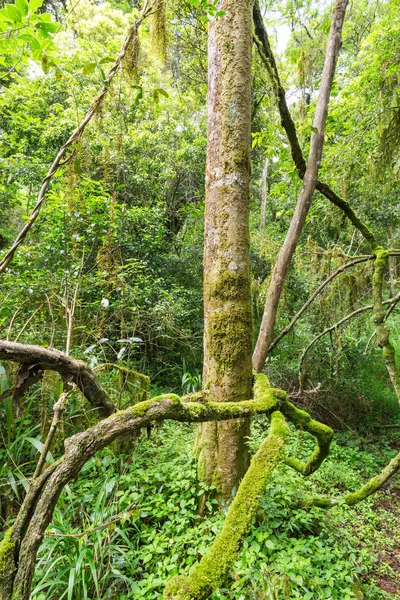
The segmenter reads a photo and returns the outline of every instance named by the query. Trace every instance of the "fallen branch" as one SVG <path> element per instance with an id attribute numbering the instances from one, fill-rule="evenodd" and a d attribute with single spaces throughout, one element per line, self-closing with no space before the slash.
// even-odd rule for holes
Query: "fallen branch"
<path id="1" fill-rule="evenodd" d="M 313 497 L 305 500 L 299 504 L 303 507 L 316 506 L 327 509 L 342 504 L 352 506 L 367 498 L 382 488 L 384 484 L 400 470 L 400 454 L 399 452 L 380 473 L 372 478 L 357 491 L 346 494 L 339 498 L 332 498 L 320 496 Z"/>

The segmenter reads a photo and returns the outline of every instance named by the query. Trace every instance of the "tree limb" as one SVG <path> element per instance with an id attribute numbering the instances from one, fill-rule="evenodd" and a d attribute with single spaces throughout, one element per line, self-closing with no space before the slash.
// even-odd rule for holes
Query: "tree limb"
<path id="1" fill-rule="evenodd" d="M 303 373 L 302 375 L 304 361 L 306 356 L 311 348 L 316 342 L 329 333 L 336 330 L 340 326 L 346 322 L 359 314 L 368 310 L 373 310 L 374 306 L 373 303 L 369 305 L 363 306 L 350 313 L 333 325 L 327 328 L 315 337 L 310 342 L 303 352 L 300 359 L 299 372 L 299 386 L 301 391 L 303 388 Z M 383 301 L 382 304 L 386 305 L 399 302 L 399 295 L 397 295 L 390 299 Z"/>
<path id="2" fill-rule="evenodd" d="M 260 57 L 270 76 L 277 100 L 278 108 L 281 119 L 281 124 L 287 135 L 291 150 L 292 157 L 300 178 L 304 178 L 306 168 L 306 164 L 297 134 L 296 127 L 287 104 L 285 91 L 281 83 L 275 58 L 270 45 L 268 34 L 265 28 L 258 1 L 256 0 L 253 7 L 253 18 L 255 29 L 255 41 Z M 378 248 L 378 243 L 373 233 L 363 221 L 358 216 L 347 201 L 342 198 L 327 184 L 317 180 L 316 187 L 325 197 L 343 211 L 355 228 L 359 230 L 372 249 Z"/>
<path id="3" fill-rule="evenodd" d="M 343 503 L 352 506 L 365 499 L 376 492 L 383 487 L 384 484 L 400 470 L 400 454 L 399 452 L 380 473 L 372 478 L 357 491 L 346 494 L 340 498 L 332 498 L 320 496 L 313 497 L 305 500 L 300 503 L 300 506 L 306 507 L 311 506 L 317 506 L 321 508 L 329 508 Z"/>
<path id="4" fill-rule="evenodd" d="M 105 390 L 98 382 L 92 370 L 87 367 L 83 361 L 73 359 L 62 352 L 56 350 L 43 348 L 39 346 L 23 344 L 5 341 L 0 341 L 0 360 L 9 360 L 24 365 L 34 365 L 43 370 L 53 370 L 64 376 L 71 375 L 73 381 L 91 404 L 98 409 L 101 416 L 105 417 L 110 415 L 115 411 L 115 407 Z"/>
<path id="5" fill-rule="evenodd" d="M 334 272 L 322 283 L 318 287 L 302 307 L 296 314 L 291 321 L 279 334 L 272 342 L 269 348 L 269 352 L 271 352 L 281 340 L 285 336 L 292 330 L 295 324 L 308 307 L 329 283 L 345 270 L 357 264 L 371 260 L 375 258 L 374 255 L 369 255 L 365 256 L 359 257 L 354 260 L 342 265 Z"/>
<path id="6" fill-rule="evenodd" d="M 253 356 L 253 366 L 257 372 L 262 371 L 272 341 L 277 312 L 280 299 L 289 267 L 308 214 L 317 182 L 318 172 L 321 161 L 325 127 L 331 90 L 339 51 L 341 44 L 342 27 L 347 6 L 347 0 L 335 0 L 328 39 L 321 83 L 313 123 L 308 160 L 303 179 L 303 187 L 298 197 L 294 213 L 288 230 L 273 270 L 265 304 L 264 312 L 259 334 Z"/>

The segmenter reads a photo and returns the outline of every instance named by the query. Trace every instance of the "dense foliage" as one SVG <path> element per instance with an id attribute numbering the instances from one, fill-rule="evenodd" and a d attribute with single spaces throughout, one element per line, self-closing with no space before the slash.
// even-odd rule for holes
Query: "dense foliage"
<path id="1" fill-rule="evenodd" d="M 97 114 L 56 175 L 39 218 L 1 282 L 0 335 L 5 339 L 64 349 L 96 369 L 109 362 L 147 374 L 158 391 L 195 392 L 201 388 L 202 342 L 202 273 L 207 71 L 206 66 L 207 21 L 220 16 L 214 3 L 175 0 L 167 5 L 167 46 L 159 53 L 151 24 L 145 21 L 140 32 L 140 49 L 131 49 Z M 131 448 L 112 447 L 89 461 L 73 486 L 66 487 L 40 552 L 32 600 L 122 598 L 159 598 L 168 577 L 188 569 L 203 554 L 224 520 L 211 497 L 199 517 L 199 501 L 205 490 L 196 480 L 193 428 L 174 423 L 153 430 L 149 440 L 142 435 Z M 57 152 L 79 122 L 102 84 L 138 6 L 127 1 L 59 3 L 18 0 L 0 10 L 0 250 L 8 248 L 33 208 L 40 183 Z M 398 481 L 353 511 L 340 505 L 329 516 L 319 509 L 293 508 L 298 496 L 297 475 L 282 465 L 269 483 L 254 527 L 234 568 L 232 587 L 216 592 L 212 598 L 394 599 L 400 590 L 399 572 Z M 349 8 L 328 119 L 321 178 L 342 194 L 374 230 L 382 245 L 399 247 L 400 38 L 397 0 L 355 0 Z M 399 403 L 388 381 L 381 350 L 374 348 L 371 310 L 319 340 L 305 361 L 306 381 L 314 393 L 297 398 L 315 415 L 341 430 L 328 461 L 306 482 L 306 490 L 322 493 L 355 489 L 390 459 L 398 442 Z M 254 50 L 253 77 L 251 243 L 253 309 L 257 332 L 273 265 L 289 225 L 301 184 L 277 112 L 269 78 Z M 266 20 L 279 52 L 279 65 L 303 146 L 306 152 L 319 84 L 330 12 L 318 2 L 300 0 L 265 3 Z M 23 498 L 48 429 L 52 406 L 61 389 L 58 377 L 37 382 L 24 401 L 22 414 L 14 414 L 10 396 L 1 396 L 15 383 L 16 373 L 10 365 L 0 366 L 0 529 L 11 523 Z M 350 258 L 370 251 L 361 236 L 324 197 L 316 193 L 281 302 L 276 331 L 282 329 L 321 281 Z M 371 300 L 372 264 L 362 263 L 336 277 L 268 358 L 267 371 L 273 383 L 296 393 L 300 354 L 314 336 Z M 62 437 L 84 428 L 94 417 L 76 394 L 71 401 L 48 460 L 61 454 Z M 385 297 L 398 294 L 398 257 L 390 258 Z M 121 401 L 118 374 L 99 370 L 100 376 Z M 396 352 L 400 352 L 399 318 L 395 309 L 390 316 Z M 253 424 L 252 449 L 258 447 L 265 424 L 261 419 Z M 260 225 L 263 170 L 266 189 L 266 222 Z M 308 437 L 296 435 L 297 451 L 308 450 Z"/>

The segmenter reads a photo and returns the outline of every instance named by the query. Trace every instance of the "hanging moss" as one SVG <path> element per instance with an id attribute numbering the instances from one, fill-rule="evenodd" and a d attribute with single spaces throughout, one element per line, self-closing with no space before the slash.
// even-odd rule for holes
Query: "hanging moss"
<path id="1" fill-rule="evenodd" d="M 152 48 L 156 57 L 165 65 L 167 60 L 167 44 L 166 21 L 166 4 L 165 0 L 156 0 L 152 13 L 150 16 L 150 35 Z"/>
<path id="2" fill-rule="evenodd" d="M 123 64 L 124 72 L 127 77 L 133 84 L 137 84 L 139 81 L 139 68 L 138 68 L 140 49 L 140 43 L 139 36 L 135 34 L 130 41 L 127 48 Z"/>

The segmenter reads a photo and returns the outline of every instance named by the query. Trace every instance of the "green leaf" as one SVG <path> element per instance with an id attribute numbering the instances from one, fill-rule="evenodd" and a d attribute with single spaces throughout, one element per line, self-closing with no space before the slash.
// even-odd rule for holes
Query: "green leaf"
<path id="1" fill-rule="evenodd" d="M 157 88 L 158 93 L 167 98 L 169 97 L 169 95 L 165 90 L 161 88 Z"/>
<path id="2" fill-rule="evenodd" d="M 90 62 L 83 66 L 82 70 L 83 74 L 88 75 L 92 73 L 96 68 L 97 67 L 97 63 L 95 62 Z"/>
<path id="3" fill-rule="evenodd" d="M 44 445 L 39 439 L 34 438 L 30 437 L 26 437 L 26 440 L 30 442 L 38 451 L 40 453 L 42 452 Z M 53 462 L 55 460 L 54 459 L 52 455 L 48 450 L 46 457 L 46 461 L 51 462 L 49 461 Z"/>
<path id="4" fill-rule="evenodd" d="M 110 56 L 104 56 L 99 62 L 100 66 L 102 64 L 113 62 L 114 62 L 115 58 Z"/>
<path id="5" fill-rule="evenodd" d="M 0 16 L 12 23 L 20 23 L 22 20 L 22 16 L 20 12 L 16 7 L 15 5 L 7 4 L 3 7 L 5 8 L 0 9 Z"/>
<path id="6" fill-rule="evenodd" d="M 60 24 L 53 22 L 40 22 L 35 25 L 36 29 L 40 29 L 41 33 L 45 34 L 54 33 L 60 28 Z"/>
<path id="7" fill-rule="evenodd" d="M 25 16 L 28 14 L 29 8 L 27 0 L 15 0 L 15 3 L 17 8 L 21 14 L 21 15 Z"/>
<path id="8" fill-rule="evenodd" d="M 41 49 L 41 45 L 39 41 L 33 35 L 29 34 L 22 34 L 18 37 L 23 40 L 27 41 L 32 51 L 35 50 L 39 50 Z"/>
<path id="9" fill-rule="evenodd" d="M 29 3 L 29 9 L 31 13 L 35 13 L 39 7 L 40 8 L 42 5 L 44 0 L 30 0 Z"/>

